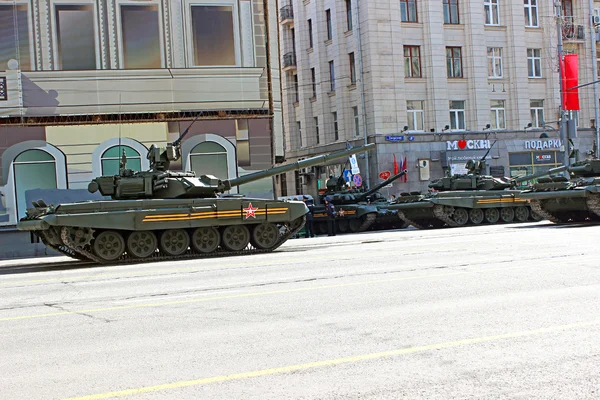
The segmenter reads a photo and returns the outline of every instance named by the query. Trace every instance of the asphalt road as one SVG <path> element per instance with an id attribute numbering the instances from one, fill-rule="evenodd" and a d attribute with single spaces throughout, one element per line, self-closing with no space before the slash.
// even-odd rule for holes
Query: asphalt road
<path id="1" fill-rule="evenodd" d="M 164 263 L 41 271 L 22 267 L 12 270 L 7 262 L 1 262 L 0 291 L 0 399 L 124 398 L 141 399 L 410 399 L 486 398 L 501 399 L 600 399 L 600 226 L 560 226 L 542 223 L 420 231 L 410 230 L 291 240 L 273 254 Z"/>

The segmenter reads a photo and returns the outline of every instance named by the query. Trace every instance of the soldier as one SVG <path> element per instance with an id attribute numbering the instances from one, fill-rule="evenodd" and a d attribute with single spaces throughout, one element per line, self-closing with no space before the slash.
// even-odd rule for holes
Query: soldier
<path id="1" fill-rule="evenodd" d="M 307 196 L 303 196 L 303 200 L 308 208 L 310 210 L 309 211 L 306 215 L 306 231 L 305 238 L 314 237 L 316 237 L 315 233 L 314 224 L 314 205 L 312 201 Z"/>
<path id="2" fill-rule="evenodd" d="M 328 219 L 328 236 L 335 236 L 336 234 L 336 225 L 335 221 L 336 217 L 336 211 L 334 206 L 326 197 L 325 202 Z"/>

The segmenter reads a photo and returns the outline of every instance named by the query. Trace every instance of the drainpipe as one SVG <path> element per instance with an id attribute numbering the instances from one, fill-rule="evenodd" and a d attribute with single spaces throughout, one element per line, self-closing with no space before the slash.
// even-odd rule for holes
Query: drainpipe
<path id="1" fill-rule="evenodd" d="M 359 67 L 359 86 L 362 110 L 363 128 L 363 133 L 364 145 L 367 145 L 368 134 L 367 129 L 366 109 L 364 91 L 364 82 L 362 50 L 362 46 L 360 28 L 360 8 L 359 1 L 355 0 L 356 8 L 356 17 L 357 21 L 356 25 L 357 33 L 357 48 Z M 369 152 L 365 152 L 365 180 L 366 186 L 370 188 L 369 156 Z"/>
<path id="2" fill-rule="evenodd" d="M 589 0 L 590 26 L 591 44 L 592 64 L 593 82 L 598 81 L 596 54 L 596 33 L 593 18 L 594 2 L 593 0 Z M 600 158 L 599 152 L 600 144 L 599 109 L 599 105 L 597 87 L 596 83 L 593 83 L 593 93 L 595 116 L 595 132 L 596 150 L 594 156 L 596 158 Z"/>

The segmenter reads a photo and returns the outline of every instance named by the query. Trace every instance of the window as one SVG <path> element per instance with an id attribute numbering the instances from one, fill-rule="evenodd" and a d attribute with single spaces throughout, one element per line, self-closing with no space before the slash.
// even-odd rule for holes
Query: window
<path id="1" fill-rule="evenodd" d="M 400 0 L 401 22 L 417 22 L 417 11 L 416 0 Z"/>
<path id="2" fill-rule="evenodd" d="M 345 0 L 346 9 L 346 13 L 347 25 L 348 31 L 352 31 L 353 28 L 352 23 L 352 7 L 351 0 Z"/>
<path id="3" fill-rule="evenodd" d="M 236 119 L 236 144 L 237 166 L 250 166 L 251 164 L 250 156 L 249 133 L 249 124 L 248 119 Z"/>
<path id="4" fill-rule="evenodd" d="M 331 16 L 331 12 L 328 8 L 328 10 L 326 10 L 326 20 L 327 36 L 327 40 L 331 40 L 332 38 L 332 25 Z"/>
<path id="5" fill-rule="evenodd" d="M 359 136 L 360 132 L 359 126 L 359 122 L 358 107 L 353 107 L 354 126 L 355 136 Z"/>
<path id="6" fill-rule="evenodd" d="M 405 75 L 405 77 L 421 77 L 420 52 L 420 46 L 404 46 Z"/>
<path id="7" fill-rule="evenodd" d="M 411 131 L 423 131 L 424 121 L 423 101 L 418 101 L 412 100 L 407 102 L 407 113 L 408 129 Z"/>
<path id="8" fill-rule="evenodd" d="M 596 53 L 596 61 L 597 73 L 597 77 L 600 77 L 600 50 L 597 50 Z"/>
<path id="9" fill-rule="evenodd" d="M 222 6 L 194 5 L 191 7 L 194 66 L 209 66 L 236 65 L 236 56 L 234 32 L 233 6 Z"/>
<path id="10" fill-rule="evenodd" d="M 294 92 L 295 98 L 295 102 L 299 102 L 299 88 L 298 75 L 296 74 L 293 75 Z"/>
<path id="11" fill-rule="evenodd" d="M 505 100 L 491 100 L 490 105 L 491 105 L 490 109 L 490 113 L 491 129 L 506 129 L 505 110 Z"/>
<path id="12" fill-rule="evenodd" d="M 27 204 L 26 193 L 28 190 L 39 189 L 53 189 L 57 188 L 56 160 L 51 154 L 45 151 L 37 149 L 31 149 L 21 153 L 13 160 L 13 167 L 17 205 L 17 214 L 19 219 L 25 216 L 26 209 L 32 205 Z"/>
<path id="13" fill-rule="evenodd" d="M 530 105 L 531 119 L 532 127 L 539 128 L 544 126 L 544 100 L 531 100 Z"/>
<path id="14" fill-rule="evenodd" d="M 28 10 L 27 5 L 20 4 L 15 6 L 6 4 L 7 5 L 0 5 L 0 39 L 0 71 L 4 71 L 9 70 L 8 62 L 13 59 L 18 61 L 20 70 L 32 70 L 29 35 Z M 18 28 L 15 31 L 15 20 Z M 17 56 L 17 46 L 19 51 L 19 56 Z"/>
<path id="15" fill-rule="evenodd" d="M 459 17 L 458 0 L 443 0 L 444 22 L 446 24 L 459 24 Z"/>
<path id="16" fill-rule="evenodd" d="M 312 20 L 310 19 L 308 19 L 308 25 L 309 43 L 309 49 L 312 48 L 313 48 L 313 37 Z"/>
<path id="17" fill-rule="evenodd" d="M 119 174 L 121 158 L 124 151 L 127 158 L 126 168 L 136 171 L 141 171 L 141 156 L 136 150 L 128 146 L 115 146 L 111 147 L 104 152 L 101 157 L 102 176 L 118 175 Z"/>
<path id="18" fill-rule="evenodd" d="M 312 94 L 312 98 L 315 99 L 317 98 L 316 79 L 316 75 L 315 68 L 311 68 L 311 78 Z"/>
<path id="19" fill-rule="evenodd" d="M 299 121 L 297 121 L 297 133 L 299 146 L 300 148 L 303 147 L 302 132 L 301 126 L 301 122 Z"/>
<path id="20" fill-rule="evenodd" d="M 315 130 L 316 138 L 316 144 L 318 144 L 320 143 L 319 130 L 319 124 L 318 117 L 314 117 Z"/>
<path id="21" fill-rule="evenodd" d="M 498 0 L 484 0 L 485 24 L 488 25 L 499 25 L 499 15 Z"/>
<path id="22" fill-rule="evenodd" d="M 542 77 L 541 66 L 541 49 L 527 49 L 528 71 L 528 77 L 533 78 L 537 78 Z"/>
<path id="23" fill-rule="evenodd" d="M 561 1 L 561 5 L 562 15 L 566 17 L 572 17 L 573 15 L 573 4 L 572 0 L 563 0 Z"/>
<path id="24" fill-rule="evenodd" d="M 524 0 L 524 9 L 525 23 L 526 27 L 539 27 L 538 20 L 538 3 L 537 5 L 538 0 Z"/>
<path id="25" fill-rule="evenodd" d="M 330 85 L 330 90 L 331 92 L 335 92 L 335 74 L 334 61 L 329 61 L 329 65 Z"/>
<path id="26" fill-rule="evenodd" d="M 333 112 L 332 114 L 333 124 L 334 137 L 334 141 L 338 141 L 339 139 L 339 133 L 337 117 L 337 112 Z"/>
<path id="27" fill-rule="evenodd" d="M 356 83 L 356 79 L 355 60 L 354 53 L 349 53 L 349 57 L 350 73 L 351 84 L 355 84 Z"/>
<path id="28" fill-rule="evenodd" d="M 218 143 L 210 141 L 205 141 L 195 146 L 190 153 L 191 170 L 195 172 L 198 175 L 212 175 L 220 179 L 229 179 L 228 168 L 227 151 L 223 146 Z"/>
<path id="29" fill-rule="evenodd" d="M 451 130 L 465 130 L 465 101 L 450 101 L 449 103 L 450 125 Z"/>
<path id="30" fill-rule="evenodd" d="M 60 70 L 89 70 L 97 68 L 96 51 L 94 13 L 93 5 L 61 5 L 55 5 L 56 32 L 57 50 L 57 65 Z"/>
<path id="31" fill-rule="evenodd" d="M 502 78 L 502 48 L 497 48 L 487 47 L 488 69 L 488 74 L 489 78 Z"/>
<path id="32" fill-rule="evenodd" d="M 120 6 L 121 22 L 122 66 L 127 69 L 161 68 L 162 64 L 161 55 L 161 47 L 158 5 L 128 5 Z"/>
<path id="33" fill-rule="evenodd" d="M 448 78 L 459 78 L 463 77 L 462 68 L 462 55 L 460 47 L 446 47 L 447 69 L 447 74 Z"/>

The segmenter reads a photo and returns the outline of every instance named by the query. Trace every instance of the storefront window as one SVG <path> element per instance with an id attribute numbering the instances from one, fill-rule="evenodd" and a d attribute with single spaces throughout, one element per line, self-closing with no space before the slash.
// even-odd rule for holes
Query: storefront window
<path id="1" fill-rule="evenodd" d="M 33 149 L 24 151 L 15 158 L 13 162 L 17 204 L 17 213 L 19 219 L 25 216 L 26 209 L 33 206 L 27 204 L 26 193 L 28 190 L 39 189 L 53 189 L 57 188 L 56 162 L 53 156 L 47 152 L 42 150 Z"/>
<path id="2" fill-rule="evenodd" d="M 545 151 L 543 152 L 533 152 L 513 153 L 509 154 L 510 174 L 512 178 L 522 177 L 528 175 L 540 173 L 547 171 L 552 168 L 562 165 L 564 157 L 564 153 L 557 151 Z M 522 182 L 523 185 L 530 184 L 537 182 L 537 178 L 533 180 Z"/>

